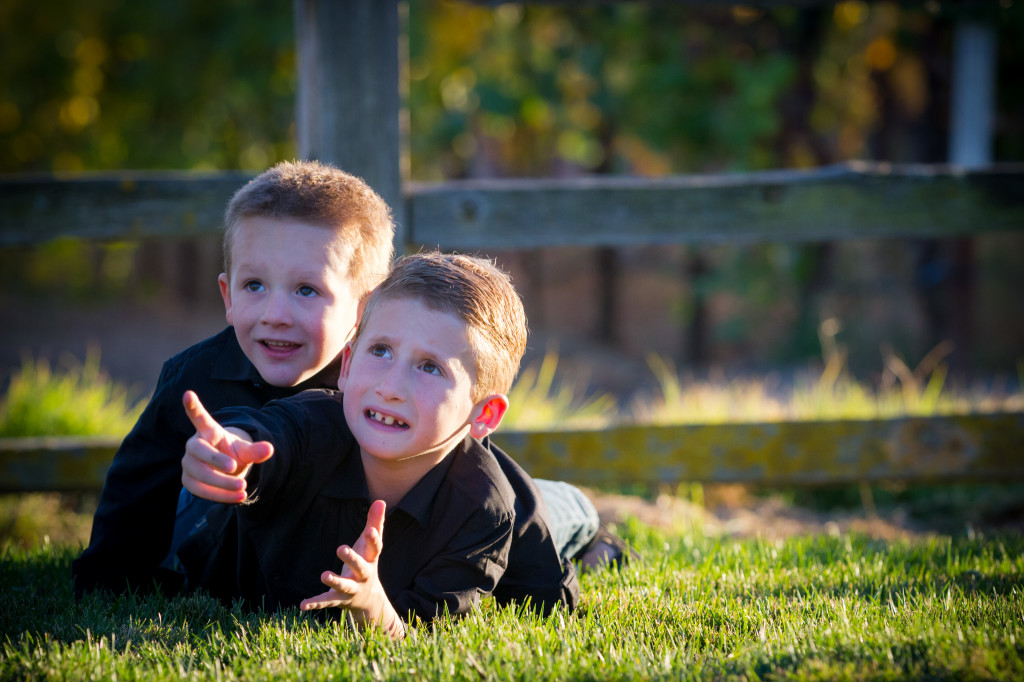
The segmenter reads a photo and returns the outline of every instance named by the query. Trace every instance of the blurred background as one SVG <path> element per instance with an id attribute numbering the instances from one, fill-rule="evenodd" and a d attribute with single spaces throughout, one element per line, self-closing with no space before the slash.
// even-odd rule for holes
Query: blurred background
<path id="1" fill-rule="evenodd" d="M 998 162 L 1024 160 L 1024 2 L 861 3 L 765 9 L 664 3 L 635 3 L 578 7 L 506 4 L 492 7 L 436 0 L 410 0 L 404 7 L 406 179 L 421 181 L 485 177 L 560 177 L 599 174 L 651 176 L 816 167 L 857 158 L 910 164 L 948 161 L 953 28 L 966 17 L 996 27 L 998 56 L 992 159 Z M 868 381 L 880 381 L 888 358 L 899 357 L 911 370 L 928 356 L 950 363 L 952 382 L 1018 385 L 1024 346 L 1024 234 L 1011 231 L 965 239 L 870 240 L 801 244 L 730 245 L 544 249 L 489 253 L 513 274 L 526 303 L 532 334 L 527 365 L 552 350 L 559 354 L 558 371 L 583 392 L 609 392 L 624 401 L 655 383 L 650 354 L 696 377 L 786 376 L 842 352 L 849 372 Z M 292 3 L 191 0 L 4 0 L 0 9 L 0 173 L 57 173 L 125 169 L 260 170 L 295 155 L 293 118 L 296 82 Z M 36 247 L 0 249 L 0 389 L 27 356 L 58 364 L 96 352 L 105 370 L 143 397 L 153 388 L 162 360 L 223 327 L 223 312 L 215 281 L 222 261 L 217 237 L 107 243 L 60 241 Z"/>

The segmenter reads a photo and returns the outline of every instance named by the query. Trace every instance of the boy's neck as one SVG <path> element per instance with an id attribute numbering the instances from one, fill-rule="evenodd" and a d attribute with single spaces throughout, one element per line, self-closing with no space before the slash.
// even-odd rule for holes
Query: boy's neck
<path id="1" fill-rule="evenodd" d="M 398 461 L 383 461 L 360 451 L 370 500 L 384 500 L 388 510 L 393 509 L 416 484 L 435 466 L 451 454 L 451 450 L 444 455 L 428 457 L 424 456 Z"/>

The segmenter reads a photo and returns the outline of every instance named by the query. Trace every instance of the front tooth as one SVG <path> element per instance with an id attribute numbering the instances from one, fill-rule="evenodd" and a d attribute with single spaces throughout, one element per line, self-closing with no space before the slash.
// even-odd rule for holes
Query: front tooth
<path id="1" fill-rule="evenodd" d="M 390 416 L 385 416 L 382 422 L 386 425 L 393 425 L 395 420 L 394 419 L 394 418 Z"/>

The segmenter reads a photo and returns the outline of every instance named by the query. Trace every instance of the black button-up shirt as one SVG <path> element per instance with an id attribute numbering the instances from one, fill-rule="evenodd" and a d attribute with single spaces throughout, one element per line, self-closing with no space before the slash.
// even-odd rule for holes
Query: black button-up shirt
<path id="1" fill-rule="evenodd" d="M 154 394 L 136 424 L 123 441 L 108 472 L 92 526 L 90 544 L 72 566 L 76 594 L 103 587 L 119 592 L 129 586 L 146 592 L 156 584 L 173 591 L 181 581 L 180 575 L 158 568 L 169 548 L 181 484 L 181 463 L 186 441 L 195 431 L 182 406 L 182 394 L 191 388 L 211 412 L 233 405 L 259 407 L 269 400 L 292 395 L 306 388 L 337 388 L 339 365 L 336 361 L 299 386 L 282 388 L 266 384 L 239 346 L 232 326 L 174 356 L 164 364 Z"/>
<path id="2" fill-rule="evenodd" d="M 323 570 L 341 571 L 342 564 L 335 554 L 338 544 L 354 544 L 364 527 L 370 501 L 358 446 L 345 423 L 341 394 L 315 390 L 289 399 L 269 403 L 263 410 L 229 409 L 215 415 L 223 425 L 242 428 L 256 440 L 267 440 L 275 446 L 274 457 L 249 471 L 251 503 L 214 509 L 206 529 L 187 540 L 178 553 L 188 569 L 190 585 L 201 586 L 225 600 L 241 597 L 253 605 L 269 607 L 290 606 L 326 590 L 319 579 Z M 530 598 L 533 605 L 546 611 L 559 602 L 573 609 L 579 596 L 572 564 L 559 560 L 543 515 L 543 506 L 529 477 L 502 452 L 468 437 L 386 513 L 378 575 L 397 613 L 429 620 L 439 613 L 462 614 L 491 592 L 502 603 Z"/>

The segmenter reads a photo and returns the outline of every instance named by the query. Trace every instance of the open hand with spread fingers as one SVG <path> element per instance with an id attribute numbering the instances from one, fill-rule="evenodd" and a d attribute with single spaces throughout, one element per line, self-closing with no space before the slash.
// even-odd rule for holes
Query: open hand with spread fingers
<path id="1" fill-rule="evenodd" d="M 329 590 L 301 602 L 300 609 L 308 611 L 329 608 L 342 608 L 351 612 L 357 623 L 380 626 L 394 639 L 403 639 L 405 632 L 405 627 L 384 591 L 377 572 L 378 561 L 383 547 L 383 527 L 386 505 L 383 500 L 377 500 L 370 507 L 365 528 L 353 546 L 342 545 L 337 548 L 337 555 L 344 563 L 341 575 L 325 570 L 321 576 L 321 581 Z"/>

